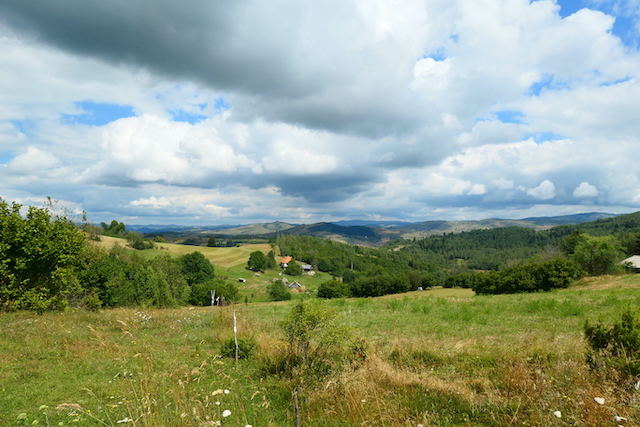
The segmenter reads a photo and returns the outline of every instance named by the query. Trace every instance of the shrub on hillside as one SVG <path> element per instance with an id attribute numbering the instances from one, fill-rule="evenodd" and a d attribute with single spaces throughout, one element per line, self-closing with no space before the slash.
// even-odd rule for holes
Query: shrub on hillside
<path id="1" fill-rule="evenodd" d="M 267 291 L 271 300 L 276 301 L 283 301 L 292 299 L 291 293 L 289 289 L 282 280 L 278 280 L 267 287 Z"/>
<path id="2" fill-rule="evenodd" d="M 629 309 L 622 313 L 620 320 L 609 326 L 604 325 L 601 320 L 592 325 L 588 320 L 584 326 L 584 334 L 590 348 L 587 353 L 587 360 L 591 369 L 597 371 L 602 371 L 607 375 L 623 381 L 630 378 L 636 379 L 640 374 L 640 320 L 635 312 Z"/>
<path id="3" fill-rule="evenodd" d="M 224 297 L 226 301 L 238 301 L 239 297 L 239 292 L 237 286 L 234 284 L 221 279 L 215 279 L 207 282 L 195 284 L 191 288 L 191 294 L 189 300 L 190 303 L 197 306 L 206 306 L 211 305 L 211 295 L 212 291 L 215 291 L 215 297 Z"/>
<path id="4" fill-rule="evenodd" d="M 195 252 L 181 256 L 180 258 L 183 273 L 186 277 L 188 284 L 192 286 L 198 283 L 203 283 L 214 279 L 215 276 L 213 264 L 200 252 L 196 251 Z"/>
<path id="5" fill-rule="evenodd" d="M 330 280 L 321 284 L 318 290 L 317 296 L 320 298 L 325 298 L 329 299 L 336 298 L 340 298 L 349 296 L 349 289 L 348 284 L 342 282 L 337 280 Z"/>
<path id="6" fill-rule="evenodd" d="M 496 294 L 547 291 L 559 288 L 565 288 L 581 276 L 581 270 L 573 261 L 560 258 L 538 263 L 531 263 L 501 271 L 486 272 L 475 275 L 472 288 L 476 294 Z"/>
<path id="7" fill-rule="evenodd" d="M 293 276 L 297 276 L 302 275 L 302 268 L 300 264 L 294 260 L 290 261 L 287 266 L 284 270 L 285 274 Z"/>
<path id="8" fill-rule="evenodd" d="M 85 236 L 67 216 L 67 212 L 58 210 L 54 202 L 49 199 L 42 208 L 30 207 L 24 217 L 20 213 L 22 206 L 14 202 L 11 206 L 0 198 L 0 308 L 33 310 L 40 313 L 53 309 L 64 309 L 68 304 L 69 299 L 81 294 L 82 290 L 77 275 L 80 256 L 85 249 Z"/>
<path id="9" fill-rule="evenodd" d="M 408 277 L 403 274 L 379 274 L 373 276 L 357 278 L 354 282 L 349 285 L 350 294 L 355 297 L 375 297 L 390 294 L 406 292 L 411 290 L 411 284 Z"/>
<path id="10" fill-rule="evenodd" d="M 257 340 L 253 337 L 239 337 L 237 340 L 237 355 L 238 359 L 247 359 L 252 356 L 257 345 Z M 220 350 L 222 356 L 230 358 L 236 358 L 236 343 L 235 338 L 231 337 L 226 340 L 222 342 Z"/>

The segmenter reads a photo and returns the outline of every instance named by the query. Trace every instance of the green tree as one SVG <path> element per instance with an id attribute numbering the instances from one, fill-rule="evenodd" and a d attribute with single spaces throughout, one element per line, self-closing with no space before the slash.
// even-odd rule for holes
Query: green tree
<path id="1" fill-rule="evenodd" d="M 185 276 L 182 272 L 182 266 L 179 260 L 167 254 L 164 254 L 153 259 L 149 262 L 156 274 L 159 282 L 159 288 L 167 294 L 163 299 L 163 303 L 155 304 L 161 306 L 170 306 L 185 305 L 188 301 L 191 291 L 190 287 Z"/>
<path id="2" fill-rule="evenodd" d="M 238 301 L 239 297 L 239 292 L 236 285 L 222 279 L 217 278 L 203 283 L 195 284 L 192 288 L 189 302 L 194 305 L 201 306 L 206 306 L 211 305 L 211 292 L 215 291 L 215 297 L 223 297 L 228 301 Z"/>
<path id="3" fill-rule="evenodd" d="M 591 275 L 597 275 L 610 274 L 619 270 L 618 262 L 624 258 L 622 248 L 618 240 L 612 236 L 602 236 L 596 237 L 583 234 L 584 240 L 575 247 L 573 258 L 584 271 Z"/>
<path id="4" fill-rule="evenodd" d="M 145 245 L 141 235 L 134 231 L 130 231 L 127 235 L 127 240 L 132 248 L 139 250 L 141 250 L 145 249 Z"/>
<path id="5" fill-rule="evenodd" d="M 270 269 L 275 269 L 277 265 L 276 259 L 275 258 L 275 254 L 273 250 L 272 250 L 268 252 L 266 260 L 267 262 L 267 268 Z"/>
<path id="6" fill-rule="evenodd" d="M 210 236 L 207 242 L 207 247 L 216 247 L 216 240 L 214 236 Z"/>
<path id="7" fill-rule="evenodd" d="M 128 234 L 124 223 L 120 222 L 119 224 L 115 219 L 108 226 L 105 222 L 101 222 L 101 226 L 104 230 L 104 234 L 109 236 L 116 237 L 124 237 Z"/>
<path id="8" fill-rule="evenodd" d="M 294 260 L 290 261 L 287 266 L 284 270 L 285 274 L 293 276 L 298 276 L 302 275 L 302 269 L 301 265 Z"/>
<path id="9" fill-rule="evenodd" d="M 267 291 L 270 297 L 274 301 L 282 301 L 289 300 L 292 298 L 290 290 L 287 287 L 282 280 L 278 280 L 267 287 Z"/>
<path id="10" fill-rule="evenodd" d="M 55 202 L 49 199 L 42 208 L 29 207 L 25 217 L 20 214 L 22 206 L 15 202 L 10 206 L 0 198 L 0 307 L 7 309 L 24 309 L 42 312 L 52 309 L 64 309 L 68 304 L 68 298 L 83 292 L 75 270 L 85 246 L 85 236 L 69 218 L 66 211 L 57 209 Z"/>
<path id="11" fill-rule="evenodd" d="M 248 269 L 255 271 L 265 271 L 267 267 L 267 259 L 262 251 L 255 251 L 250 254 L 248 262 Z"/>
<path id="12" fill-rule="evenodd" d="M 182 271 L 186 278 L 187 282 L 191 287 L 195 284 L 209 281 L 215 278 L 214 266 L 211 263 L 201 252 L 196 251 L 192 253 L 184 255 L 179 258 L 182 266 Z"/>
<path id="13" fill-rule="evenodd" d="M 348 284 L 342 282 L 337 280 L 330 280 L 321 284 L 318 290 L 317 296 L 320 298 L 326 298 L 330 299 L 335 298 L 340 298 L 349 296 L 349 289 Z"/>

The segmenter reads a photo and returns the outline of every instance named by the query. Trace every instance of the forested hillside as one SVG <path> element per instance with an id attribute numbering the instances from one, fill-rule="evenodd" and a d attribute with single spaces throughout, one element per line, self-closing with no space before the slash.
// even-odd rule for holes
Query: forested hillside
<path id="1" fill-rule="evenodd" d="M 619 262 L 627 256 L 640 252 L 640 212 L 576 225 L 564 225 L 541 231 L 520 227 L 514 227 L 443 234 L 414 240 L 398 239 L 381 247 L 364 247 L 311 236 L 288 234 L 288 229 L 272 239 L 271 261 L 267 267 L 252 267 L 250 257 L 247 268 L 256 271 L 267 268 L 273 276 L 302 274 L 299 263 L 311 265 L 316 271 L 329 273 L 333 279 L 319 287 L 316 294 L 323 297 L 350 296 L 356 297 L 375 296 L 428 288 L 439 285 L 447 287 L 468 287 L 479 293 L 525 292 L 565 287 L 581 276 L 609 274 L 624 271 Z M 198 251 L 171 254 L 150 250 L 165 239 L 156 235 L 153 241 L 126 229 L 125 224 L 114 221 L 97 227 L 84 224 L 79 228 L 66 212 L 59 210 L 51 200 L 42 208 L 30 207 L 24 216 L 18 203 L 10 205 L 0 199 L 0 307 L 6 310 L 26 309 L 35 311 L 60 310 L 70 305 L 96 309 L 103 307 L 142 306 L 172 307 L 189 304 L 209 304 L 211 290 L 234 301 L 239 296 L 235 284 L 215 276 L 213 265 Z M 105 250 L 88 243 L 87 239 L 100 239 L 100 233 L 126 238 L 131 249 L 116 248 Z M 379 238 L 368 227 L 349 227 L 353 235 L 363 239 Z M 291 256 L 295 262 L 283 271 L 275 262 L 276 255 Z M 338 226 L 320 223 L 312 228 L 330 233 Z M 208 236 L 206 246 L 218 246 L 216 239 Z M 253 254 L 264 255 L 260 249 Z"/>

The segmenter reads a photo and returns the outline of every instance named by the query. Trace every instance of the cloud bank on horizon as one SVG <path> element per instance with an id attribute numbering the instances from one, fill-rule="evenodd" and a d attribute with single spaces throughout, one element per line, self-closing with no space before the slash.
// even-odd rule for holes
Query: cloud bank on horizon
<path id="1" fill-rule="evenodd" d="M 636 0 L 368 0 L 280 1 L 156 0 L 86 2 L 82 0 L 3 0 L 0 11 L 0 198 L 31 204 L 49 195 L 72 209 L 86 210 L 91 220 L 136 223 L 214 224 L 283 221 L 302 223 L 348 219 L 397 219 L 410 221 L 556 215 L 595 211 L 624 213 L 640 209 L 640 82 L 640 3 Z"/>

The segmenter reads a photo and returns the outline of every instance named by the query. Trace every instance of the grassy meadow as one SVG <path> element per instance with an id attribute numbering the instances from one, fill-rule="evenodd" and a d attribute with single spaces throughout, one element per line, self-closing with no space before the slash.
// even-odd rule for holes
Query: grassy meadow
<path id="1" fill-rule="evenodd" d="M 640 426 L 640 393 L 629 384 L 615 381 L 587 368 L 582 328 L 586 319 L 612 321 L 626 308 L 640 306 L 640 276 L 614 276 L 585 280 L 568 289 L 549 293 L 479 296 L 463 289 L 437 289 L 376 298 L 331 300 L 320 303 L 339 312 L 341 324 L 348 326 L 354 339 L 345 344 L 345 353 L 326 362 L 330 368 L 313 377 L 277 375 L 274 370 L 287 346 L 278 324 L 297 302 L 239 304 L 227 308 L 117 309 L 94 312 L 78 310 L 40 315 L 22 312 L 0 314 L 0 426 L 40 425 L 135 426 L 296 426 L 296 414 L 292 391 L 297 391 L 300 426 Z M 250 358 L 238 361 L 222 356 L 221 345 L 233 337 L 234 313 L 240 339 L 253 339 L 258 345 Z M 241 272 L 229 266 L 229 273 Z"/>

